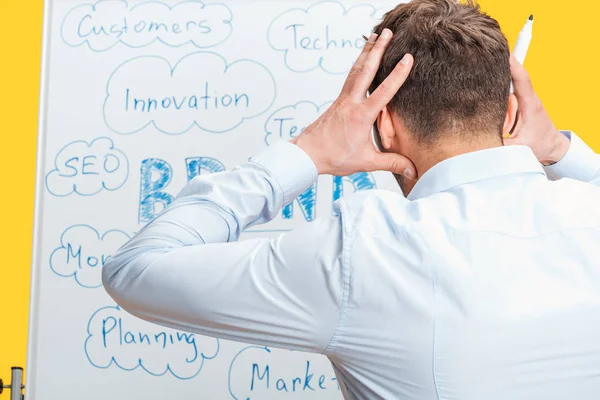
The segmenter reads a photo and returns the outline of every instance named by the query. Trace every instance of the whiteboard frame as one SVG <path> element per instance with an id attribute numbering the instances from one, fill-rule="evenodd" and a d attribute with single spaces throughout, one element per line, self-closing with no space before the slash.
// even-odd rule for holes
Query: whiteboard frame
<path id="1" fill-rule="evenodd" d="M 29 320 L 27 349 L 25 394 L 27 399 L 36 400 L 36 389 L 35 385 L 37 368 L 32 360 L 37 353 L 37 347 L 40 333 L 36 328 L 39 315 L 39 285 L 40 253 L 42 225 L 42 209 L 45 191 L 44 183 L 46 144 L 47 96 L 49 77 L 49 51 L 51 28 L 53 0 L 44 0 L 40 81 L 38 117 L 38 128 L 36 162 L 36 179 L 33 230 L 32 256 L 30 290 Z"/>

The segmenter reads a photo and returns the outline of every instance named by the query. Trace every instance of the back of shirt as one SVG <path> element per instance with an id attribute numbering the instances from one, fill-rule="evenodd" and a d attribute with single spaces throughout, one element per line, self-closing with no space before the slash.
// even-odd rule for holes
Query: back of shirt
<path id="1" fill-rule="evenodd" d="M 346 393 L 359 393 L 366 398 L 458 399 L 463 400 L 528 399 L 597 399 L 600 392 L 600 210 L 600 187 L 567 179 L 551 182 L 541 173 L 523 173 L 498 176 L 458 185 L 411 202 L 393 193 L 375 192 L 355 196 L 341 203 L 350 279 L 346 308 L 328 354 L 347 386 Z"/>
<path id="2" fill-rule="evenodd" d="M 498 147 L 460 155 L 441 161 L 419 177 L 407 199 L 393 192 L 368 191 L 338 202 L 339 212 L 272 239 L 236 240 L 245 229 L 271 220 L 317 179 L 317 169 L 308 155 L 289 142 L 274 146 L 232 171 L 195 177 L 162 214 L 142 229 L 103 265 L 103 282 L 109 294 L 130 314 L 168 327 L 205 335 L 259 345 L 326 354 L 332 362 L 346 399 L 591 400 L 600 394 L 600 212 L 600 188 L 583 182 L 600 182 L 600 158 L 573 134 L 568 154 L 558 163 L 544 170 L 531 150 L 523 146 Z M 577 179 L 551 182 L 547 176 Z"/>

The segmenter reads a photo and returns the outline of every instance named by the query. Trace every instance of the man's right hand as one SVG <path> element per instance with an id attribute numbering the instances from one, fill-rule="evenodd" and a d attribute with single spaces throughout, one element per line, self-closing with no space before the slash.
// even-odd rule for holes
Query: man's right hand
<path id="1" fill-rule="evenodd" d="M 544 165 L 551 165 L 561 160 L 569 150 L 570 144 L 569 139 L 559 132 L 548 115 L 541 101 L 534 91 L 529 75 L 525 69 L 515 58 L 511 56 L 511 70 L 515 92 L 519 104 L 517 125 L 510 137 L 504 139 L 504 145 L 525 145 L 531 148 L 539 161 Z"/>
<path id="2" fill-rule="evenodd" d="M 414 64 L 413 56 L 407 53 L 394 69 L 372 94 L 366 95 L 374 79 L 386 50 L 394 34 L 386 27 L 378 38 L 376 34 L 372 34 L 351 70 L 340 95 L 325 113 L 291 142 L 301 148 L 313 161 L 319 174 L 346 176 L 358 172 L 388 171 L 412 180 L 416 178 L 416 170 L 412 162 L 407 158 L 398 154 L 378 151 L 373 143 L 371 132 L 374 124 L 382 110 L 386 108 L 408 77 Z"/>

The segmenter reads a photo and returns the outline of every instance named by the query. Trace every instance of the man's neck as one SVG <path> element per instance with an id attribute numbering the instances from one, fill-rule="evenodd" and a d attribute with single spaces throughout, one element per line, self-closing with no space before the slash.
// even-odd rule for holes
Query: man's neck
<path id="1" fill-rule="evenodd" d="M 447 159 L 469 153 L 504 146 L 500 137 L 494 138 L 476 139 L 470 142 L 466 142 L 464 140 L 447 140 L 443 142 L 439 142 L 433 145 L 422 146 L 415 146 L 414 150 L 409 157 L 415 165 L 417 172 L 417 180 L 432 168 L 439 163 Z"/>

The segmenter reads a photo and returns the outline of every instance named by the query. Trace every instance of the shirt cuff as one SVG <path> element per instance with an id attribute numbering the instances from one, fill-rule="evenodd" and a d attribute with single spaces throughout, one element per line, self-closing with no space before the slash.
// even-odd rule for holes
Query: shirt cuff
<path id="1" fill-rule="evenodd" d="M 554 179 L 569 178 L 580 181 L 589 182 L 595 178 L 600 168 L 600 164 L 598 156 L 587 144 L 574 133 L 569 131 L 561 131 L 561 133 L 570 139 L 571 143 L 568 151 L 564 158 L 557 163 L 550 166 L 544 167 L 548 176 Z"/>
<path id="2" fill-rule="evenodd" d="M 270 172 L 271 176 L 275 178 L 282 191 L 283 197 L 283 205 L 289 204 L 312 185 L 318 179 L 318 171 L 313 161 L 305 152 L 295 145 L 281 140 L 249 160 L 261 166 Z"/>

